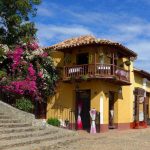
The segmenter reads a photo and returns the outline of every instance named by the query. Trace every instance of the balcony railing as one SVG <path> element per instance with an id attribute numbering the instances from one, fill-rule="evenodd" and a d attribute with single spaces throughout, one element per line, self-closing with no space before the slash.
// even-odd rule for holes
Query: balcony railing
<path id="1" fill-rule="evenodd" d="M 129 75 L 129 71 L 112 64 L 86 64 L 82 65 L 78 65 L 68 66 L 64 66 L 64 77 L 63 75 L 64 80 L 70 80 L 72 78 L 77 79 L 81 78 L 85 76 L 88 78 L 114 78 L 118 80 L 129 82 L 130 80 Z"/>

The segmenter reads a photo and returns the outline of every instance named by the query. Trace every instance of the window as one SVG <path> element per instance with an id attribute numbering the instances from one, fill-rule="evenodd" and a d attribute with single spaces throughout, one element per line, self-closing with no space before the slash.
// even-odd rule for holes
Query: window
<path id="1" fill-rule="evenodd" d="M 87 53 L 79 53 L 81 54 L 77 54 L 76 59 L 76 61 L 77 65 L 88 64 L 88 58 L 89 54 Z"/>

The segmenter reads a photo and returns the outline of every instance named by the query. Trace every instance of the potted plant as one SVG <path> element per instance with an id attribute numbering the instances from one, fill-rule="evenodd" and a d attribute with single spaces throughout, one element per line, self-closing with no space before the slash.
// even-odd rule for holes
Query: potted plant
<path id="1" fill-rule="evenodd" d="M 65 123 L 66 127 L 69 128 L 69 120 L 67 119 L 66 118 Z"/>
<path id="2" fill-rule="evenodd" d="M 66 64 L 70 64 L 71 62 L 71 55 L 69 54 L 67 54 L 64 59 L 64 63 Z"/>
<path id="3" fill-rule="evenodd" d="M 88 75 L 82 75 L 81 78 L 82 80 L 86 81 L 88 79 Z"/>
<path id="4" fill-rule="evenodd" d="M 126 64 L 126 66 L 130 66 L 131 65 L 131 61 L 128 60 L 128 61 L 123 62 Z"/>
<path id="5" fill-rule="evenodd" d="M 47 121 L 48 124 L 50 125 L 59 127 L 60 126 L 60 122 L 59 119 L 55 118 L 49 118 Z"/>

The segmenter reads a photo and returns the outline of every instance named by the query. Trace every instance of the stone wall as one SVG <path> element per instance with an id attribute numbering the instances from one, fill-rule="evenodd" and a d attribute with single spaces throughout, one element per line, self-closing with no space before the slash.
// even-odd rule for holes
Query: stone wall
<path id="1" fill-rule="evenodd" d="M 32 125 L 36 126 L 42 123 L 42 120 L 38 119 L 35 119 L 35 116 L 33 114 L 22 111 L 16 108 L 11 106 L 11 105 L 8 104 L 3 102 L 0 100 L 0 112 L 3 112 L 4 113 L 12 118 L 16 118 L 20 120 L 21 120 L 21 122 L 31 123 Z"/>

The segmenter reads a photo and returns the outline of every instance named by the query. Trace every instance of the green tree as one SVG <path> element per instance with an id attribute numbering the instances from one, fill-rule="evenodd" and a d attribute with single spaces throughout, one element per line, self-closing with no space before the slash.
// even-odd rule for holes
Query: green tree
<path id="1" fill-rule="evenodd" d="M 0 43 L 5 44 L 9 45 L 7 46 L 15 45 L 21 42 L 27 42 L 31 37 L 35 37 L 37 29 L 36 30 L 35 26 L 33 22 L 30 22 L 30 18 L 36 16 L 37 8 L 35 7 L 41 3 L 41 0 L 0 0 Z"/>

